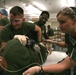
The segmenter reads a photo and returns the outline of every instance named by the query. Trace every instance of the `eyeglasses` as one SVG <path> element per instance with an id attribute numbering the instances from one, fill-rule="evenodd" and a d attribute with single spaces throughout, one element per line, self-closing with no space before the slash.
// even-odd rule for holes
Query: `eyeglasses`
<path id="1" fill-rule="evenodd" d="M 74 18 L 76 17 L 76 13 L 74 12 L 72 8 L 67 7 L 62 10 L 60 11 L 63 12 L 65 14 L 70 16 Z M 58 13 L 58 15 L 59 15 L 59 14 Z"/>
<path id="2" fill-rule="evenodd" d="M 23 20 L 21 19 L 10 19 L 11 22 L 15 22 L 19 23 Z"/>

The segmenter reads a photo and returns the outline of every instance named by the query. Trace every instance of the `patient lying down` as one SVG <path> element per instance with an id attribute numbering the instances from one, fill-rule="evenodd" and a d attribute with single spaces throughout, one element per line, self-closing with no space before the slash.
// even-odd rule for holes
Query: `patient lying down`
<path id="1" fill-rule="evenodd" d="M 47 52 L 46 54 L 47 51 L 43 44 L 36 42 L 35 41 L 30 39 L 26 36 L 22 35 L 16 35 L 13 37 L 15 38 L 7 42 L 4 48 L 4 51 L 2 56 L 0 56 L 0 66 L 2 71 L 2 75 L 22 75 L 23 72 L 30 67 L 36 65 L 41 65 L 45 62 L 47 57 Z"/>

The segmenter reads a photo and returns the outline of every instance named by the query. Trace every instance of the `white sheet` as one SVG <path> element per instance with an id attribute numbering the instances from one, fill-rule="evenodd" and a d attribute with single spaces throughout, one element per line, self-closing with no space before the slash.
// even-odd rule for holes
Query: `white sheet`
<path id="1" fill-rule="evenodd" d="M 53 51 L 52 52 L 50 55 L 48 55 L 46 62 L 42 65 L 46 65 L 58 63 L 58 62 L 67 57 L 67 54 L 65 52 Z"/>

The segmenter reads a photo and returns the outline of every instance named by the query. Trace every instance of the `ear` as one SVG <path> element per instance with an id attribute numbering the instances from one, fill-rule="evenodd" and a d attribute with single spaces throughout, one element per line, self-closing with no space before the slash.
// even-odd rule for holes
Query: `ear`
<path id="1" fill-rule="evenodd" d="M 76 18 L 72 19 L 73 23 L 73 25 L 76 25 Z"/>
<path id="2" fill-rule="evenodd" d="M 73 21 L 76 22 L 76 18 L 74 18 Z"/>
<path id="3" fill-rule="evenodd" d="M 25 18 L 23 18 L 23 23 L 25 20 Z"/>

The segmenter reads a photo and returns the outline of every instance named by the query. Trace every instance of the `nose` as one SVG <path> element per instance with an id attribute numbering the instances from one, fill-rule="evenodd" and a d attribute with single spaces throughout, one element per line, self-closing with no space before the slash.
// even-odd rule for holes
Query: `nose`
<path id="1" fill-rule="evenodd" d="M 12 25 L 14 25 L 18 24 L 14 21 L 10 23 L 14 24 Z"/>
<path id="2" fill-rule="evenodd" d="M 46 22 L 48 20 L 44 18 L 43 20 Z"/>
<path id="3" fill-rule="evenodd" d="M 43 22 L 46 23 L 46 19 L 43 19 Z"/>

